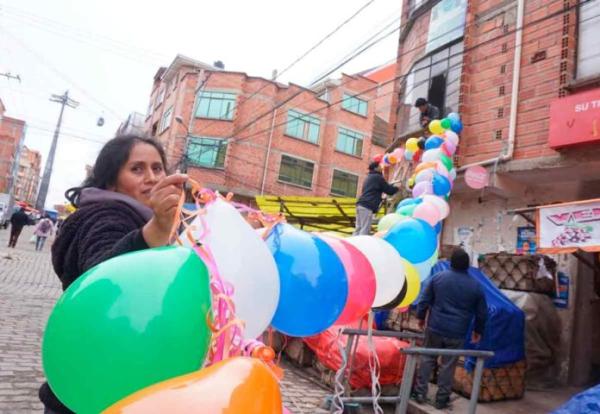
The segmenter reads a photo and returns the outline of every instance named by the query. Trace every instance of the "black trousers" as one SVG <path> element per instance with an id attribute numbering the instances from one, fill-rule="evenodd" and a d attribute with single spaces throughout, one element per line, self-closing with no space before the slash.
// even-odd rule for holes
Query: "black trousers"
<path id="1" fill-rule="evenodd" d="M 16 244 L 21 233 L 23 228 L 22 226 L 17 226 L 11 225 L 11 229 L 9 243 L 8 247 L 16 247 Z"/>

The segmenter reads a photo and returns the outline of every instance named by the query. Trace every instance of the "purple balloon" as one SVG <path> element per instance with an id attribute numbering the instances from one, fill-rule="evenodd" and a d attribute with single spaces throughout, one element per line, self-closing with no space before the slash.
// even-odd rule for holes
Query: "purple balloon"
<path id="1" fill-rule="evenodd" d="M 416 198 L 426 194 L 432 194 L 433 192 L 432 183 L 428 181 L 423 181 L 416 184 L 413 189 L 412 192 L 413 197 Z"/>

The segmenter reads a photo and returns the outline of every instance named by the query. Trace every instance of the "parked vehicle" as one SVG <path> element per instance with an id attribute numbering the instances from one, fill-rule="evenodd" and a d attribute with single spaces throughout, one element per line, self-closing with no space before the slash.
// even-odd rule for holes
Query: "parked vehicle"
<path id="1" fill-rule="evenodd" d="M 12 212 L 10 204 L 10 195 L 7 193 L 0 193 L 0 228 L 6 229 L 8 226 Z"/>

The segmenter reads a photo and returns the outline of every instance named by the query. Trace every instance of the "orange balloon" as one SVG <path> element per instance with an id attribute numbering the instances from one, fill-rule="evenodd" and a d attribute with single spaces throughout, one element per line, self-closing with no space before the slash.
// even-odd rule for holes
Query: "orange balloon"
<path id="1" fill-rule="evenodd" d="M 235 357 L 220 362 L 202 370 L 158 383 L 134 393 L 105 410 L 103 414 L 192 414 L 196 413 L 213 414 L 227 414 L 242 413 L 247 414 L 282 413 L 282 404 L 280 388 L 276 378 L 265 364 L 257 359 L 245 357 Z"/>
<path id="2" fill-rule="evenodd" d="M 419 173 L 421 171 L 430 168 L 435 168 L 437 164 L 435 163 L 437 162 L 426 162 L 418 164 L 415 170 L 415 175 Z"/>

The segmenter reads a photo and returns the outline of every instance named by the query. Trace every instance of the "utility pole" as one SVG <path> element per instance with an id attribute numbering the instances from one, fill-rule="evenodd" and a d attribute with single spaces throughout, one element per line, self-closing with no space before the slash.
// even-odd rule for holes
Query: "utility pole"
<path id="1" fill-rule="evenodd" d="M 36 209 L 41 212 L 44 210 L 46 200 L 52 172 L 55 154 L 65 106 L 68 106 L 75 109 L 80 103 L 69 98 L 69 91 L 67 91 L 62 95 L 53 94 L 50 99 L 50 101 L 62 104 L 51 146 L 45 166 L 44 172 L 40 186 L 36 204 Z"/>

